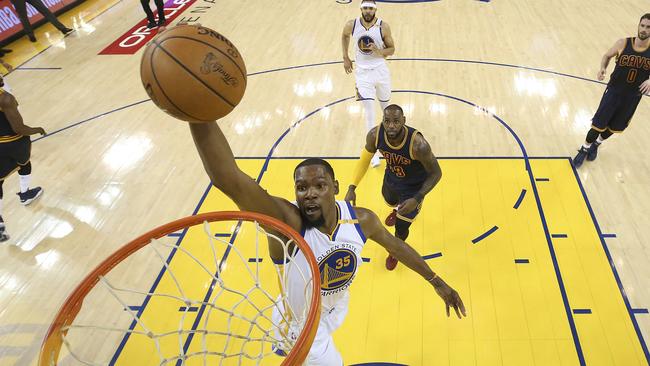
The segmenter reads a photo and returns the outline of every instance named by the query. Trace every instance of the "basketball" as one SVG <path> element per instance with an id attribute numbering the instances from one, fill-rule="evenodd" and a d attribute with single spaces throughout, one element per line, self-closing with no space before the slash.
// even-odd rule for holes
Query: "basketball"
<path id="1" fill-rule="evenodd" d="M 247 75 L 244 60 L 235 46 L 225 37 L 216 31 L 202 26 L 190 25 L 180 25 L 165 31 L 153 38 L 146 48 L 141 59 L 140 71 L 142 83 L 151 100 L 161 109 L 173 117 L 190 122 L 206 122 L 218 120 L 231 112 L 241 101 L 247 85 Z"/>

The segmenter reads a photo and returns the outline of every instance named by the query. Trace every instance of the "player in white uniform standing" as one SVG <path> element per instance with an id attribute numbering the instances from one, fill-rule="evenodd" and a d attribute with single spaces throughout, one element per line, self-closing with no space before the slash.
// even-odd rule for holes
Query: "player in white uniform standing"
<path id="1" fill-rule="evenodd" d="M 345 70 L 349 75 L 353 70 L 353 65 L 348 52 L 350 37 L 354 41 L 356 69 L 355 73 L 357 97 L 363 104 L 367 130 L 371 129 L 378 124 L 375 118 L 374 99 L 378 100 L 381 106 L 382 111 L 390 104 L 391 88 L 390 73 L 385 58 L 394 54 L 395 46 L 389 25 L 376 16 L 377 7 L 374 0 L 361 0 L 361 17 L 347 22 L 344 28 L 342 36 L 343 57 Z M 371 161 L 373 168 L 380 165 L 378 152 Z"/>
<path id="2" fill-rule="evenodd" d="M 336 201 L 335 195 L 339 193 L 339 186 L 331 166 L 325 160 L 313 158 L 301 162 L 294 171 L 295 204 L 285 199 L 269 195 L 259 184 L 238 168 L 228 143 L 218 125 L 214 123 L 190 123 L 190 129 L 205 168 L 213 184 L 235 202 L 240 209 L 264 214 L 283 221 L 295 230 L 301 232 L 318 260 L 322 283 L 321 290 L 322 302 L 321 317 L 316 336 L 308 355 L 306 364 L 312 366 L 342 366 L 343 361 L 333 342 L 332 332 L 341 325 L 347 311 L 348 290 L 362 261 L 360 255 L 366 237 L 381 245 L 393 256 L 409 268 L 422 276 L 445 302 L 448 316 L 451 307 L 455 310 L 459 318 L 466 313 L 460 296 L 437 275 L 414 249 L 388 232 L 374 212 L 364 208 L 351 206 L 344 201 Z M 296 298 L 292 295 L 297 291 L 292 280 L 288 280 L 286 288 L 291 305 L 299 308 L 303 291 Z M 284 248 L 270 240 L 269 251 L 274 262 L 284 260 Z M 288 272 L 300 268 L 301 259 L 299 254 L 287 266 Z"/>

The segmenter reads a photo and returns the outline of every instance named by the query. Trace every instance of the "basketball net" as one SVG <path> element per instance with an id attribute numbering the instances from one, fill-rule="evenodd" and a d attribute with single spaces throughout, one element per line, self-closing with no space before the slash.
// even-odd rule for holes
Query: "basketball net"
<path id="1" fill-rule="evenodd" d="M 68 299 L 49 331 L 42 350 L 40 365 L 73 364 L 96 365 L 256 365 L 272 357 L 284 365 L 301 365 L 309 349 L 317 328 L 320 311 L 319 276 L 312 276 L 318 268 L 313 255 L 302 238 L 287 226 L 262 215 L 236 212 L 231 218 L 218 217 L 211 223 L 204 221 L 186 225 L 181 233 L 172 234 L 175 239 L 168 237 L 178 225 L 144 234 L 139 245 L 137 239 L 123 248 L 131 246 L 132 252 L 114 264 L 119 251 L 104 262 L 98 269 L 107 263 L 110 268 L 92 272 Z M 308 266 L 293 266 L 291 273 L 294 290 L 298 272 L 301 294 L 288 291 L 288 269 L 298 252 L 296 246 L 307 258 Z M 267 243 L 283 250 L 283 258 L 272 262 L 268 255 Z M 75 304 L 74 297 L 81 288 L 87 293 Z M 152 282 L 144 279 L 154 277 L 148 269 L 161 272 Z M 89 279 L 95 283 L 89 290 L 85 286 Z M 289 354 L 286 360 L 275 356 L 282 353 Z M 262 226 L 281 233 L 277 235 L 266 231 Z M 252 218 L 244 218 L 241 214 L 250 214 Z M 296 309 L 292 304 L 304 304 Z M 152 288 L 143 291 L 142 286 Z"/>

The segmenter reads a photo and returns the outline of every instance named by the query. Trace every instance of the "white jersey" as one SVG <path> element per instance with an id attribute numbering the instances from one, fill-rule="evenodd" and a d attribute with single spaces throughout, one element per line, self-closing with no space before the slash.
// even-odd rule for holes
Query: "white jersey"
<path id="1" fill-rule="evenodd" d="M 369 48 L 370 43 L 374 43 L 378 49 L 384 49 L 385 45 L 383 39 L 383 35 L 381 29 L 382 20 L 377 18 L 372 26 L 367 30 L 362 23 L 361 18 L 357 18 L 354 22 L 352 33 L 352 37 L 354 41 L 356 50 L 356 56 L 355 63 L 358 68 L 367 69 L 373 69 L 387 64 L 383 56 L 373 55 Z"/>
<path id="2" fill-rule="evenodd" d="M 362 262 L 361 252 L 365 244 L 366 239 L 357 220 L 354 210 L 347 201 L 336 201 L 338 220 L 337 226 L 331 235 L 325 234 L 315 228 L 306 229 L 302 234 L 315 256 L 319 266 L 321 283 L 322 312 L 326 313 L 333 309 L 340 300 L 347 300 L 348 290 L 353 281 Z M 299 317 L 304 316 L 305 304 L 305 278 L 310 272 L 304 254 L 299 251 L 285 267 L 287 274 L 287 282 L 286 287 L 288 300 L 294 314 Z"/>

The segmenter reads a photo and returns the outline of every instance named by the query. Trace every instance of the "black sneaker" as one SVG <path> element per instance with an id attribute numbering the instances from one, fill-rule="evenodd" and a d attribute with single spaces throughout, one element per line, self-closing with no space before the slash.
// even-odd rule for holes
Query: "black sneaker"
<path id="1" fill-rule="evenodd" d="M 149 21 L 147 25 L 147 28 L 150 29 L 157 27 L 157 25 L 155 21 Z"/>
<path id="2" fill-rule="evenodd" d="M 584 146 L 581 146 L 579 150 L 578 149 L 578 154 L 574 157 L 573 161 L 574 167 L 578 168 L 582 165 L 586 157 L 587 157 L 588 151 Z"/>
<path id="3" fill-rule="evenodd" d="M 158 21 L 157 25 L 160 26 L 164 26 L 166 23 L 166 19 L 164 18 L 160 18 Z"/>
<path id="4" fill-rule="evenodd" d="M 586 159 L 589 161 L 594 161 L 597 157 L 599 144 L 601 143 L 595 142 L 589 147 L 588 154 Z"/>
<path id="5" fill-rule="evenodd" d="M 39 197 L 43 193 L 43 189 L 40 187 L 34 187 L 36 188 L 28 189 L 26 192 L 22 193 L 17 193 L 20 199 L 20 203 L 24 205 L 28 205 Z"/>
<path id="6" fill-rule="evenodd" d="M 35 34 L 28 34 L 28 37 L 31 42 L 35 42 L 37 41 L 34 35 Z"/>
<path id="7" fill-rule="evenodd" d="M 6 230 L 4 222 L 3 222 L 1 223 L 0 224 L 0 242 L 4 242 L 10 239 L 10 237 L 6 232 Z"/>

